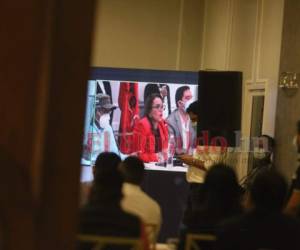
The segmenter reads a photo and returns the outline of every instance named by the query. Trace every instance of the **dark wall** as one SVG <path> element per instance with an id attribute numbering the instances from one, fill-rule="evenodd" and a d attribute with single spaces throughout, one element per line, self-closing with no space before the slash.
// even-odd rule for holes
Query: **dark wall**
<path id="1" fill-rule="evenodd" d="M 295 93 L 289 92 L 279 89 L 278 94 L 276 115 L 275 134 L 276 143 L 275 156 L 275 163 L 279 170 L 280 170 L 290 179 L 295 170 L 297 162 L 296 161 L 296 153 L 292 145 L 292 139 L 296 132 L 296 121 L 300 119 L 300 89 Z M 300 8 L 300 0 L 286 0 L 285 5 L 283 27 L 282 42 L 280 64 L 280 68 L 279 72 L 290 71 L 300 73 L 300 14 L 299 16 Z"/>

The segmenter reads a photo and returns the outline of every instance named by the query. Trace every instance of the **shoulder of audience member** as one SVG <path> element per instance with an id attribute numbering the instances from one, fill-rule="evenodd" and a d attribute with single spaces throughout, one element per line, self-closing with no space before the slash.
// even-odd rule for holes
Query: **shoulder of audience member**
<path id="1" fill-rule="evenodd" d="M 136 236 L 140 236 L 141 234 L 141 226 L 142 222 L 139 217 L 133 214 L 124 211 L 122 218 L 121 217 L 115 218 L 116 220 L 120 221 L 122 220 L 124 224 L 128 226 L 129 229 L 130 227 L 130 232 L 128 232 L 128 235 Z"/>

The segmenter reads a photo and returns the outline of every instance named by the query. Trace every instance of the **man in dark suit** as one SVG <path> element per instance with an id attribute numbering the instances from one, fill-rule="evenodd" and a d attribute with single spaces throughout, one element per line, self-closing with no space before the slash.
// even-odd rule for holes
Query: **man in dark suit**
<path id="1" fill-rule="evenodd" d="M 170 92 L 170 90 L 168 84 L 150 83 L 146 85 L 144 92 L 144 101 L 146 101 L 147 97 L 154 93 L 157 94 L 158 94 L 162 97 L 164 106 L 166 107 L 165 111 L 163 113 L 163 118 L 166 119 L 171 112 Z"/>

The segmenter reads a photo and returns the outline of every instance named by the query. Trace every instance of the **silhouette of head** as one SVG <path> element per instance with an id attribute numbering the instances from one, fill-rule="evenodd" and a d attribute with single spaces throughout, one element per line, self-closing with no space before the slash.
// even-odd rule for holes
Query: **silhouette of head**
<path id="1" fill-rule="evenodd" d="M 140 185 L 143 179 L 144 173 L 144 165 L 143 161 L 138 158 L 134 156 L 129 156 L 124 160 L 120 166 L 120 169 L 122 174 L 125 181 L 126 182 L 132 183 L 136 185 Z"/>
<path id="2" fill-rule="evenodd" d="M 240 190 L 236 176 L 234 170 L 230 167 L 224 164 L 216 164 L 209 169 L 206 175 L 205 180 L 203 186 L 203 200 L 206 205 L 206 209 L 217 211 L 221 211 L 220 213 L 232 212 L 231 210 L 239 208 L 240 196 Z"/>
<path id="3" fill-rule="evenodd" d="M 120 172 L 118 169 L 119 164 L 121 163 L 121 159 L 117 154 L 110 152 L 104 152 L 99 154 L 96 160 L 95 165 L 93 170 L 94 176 L 94 180 L 90 199 L 93 201 L 98 201 L 104 199 L 114 199 L 119 200 L 122 196 L 122 191 L 121 191 L 123 180 Z"/>
<path id="4" fill-rule="evenodd" d="M 266 169 L 257 174 L 256 178 L 254 179 L 253 183 L 250 187 L 250 193 L 251 199 L 256 209 L 270 212 L 273 211 L 281 211 L 284 205 L 286 197 L 287 191 L 287 185 L 286 181 L 283 176 L 276 171 L 272 170 Z"/>

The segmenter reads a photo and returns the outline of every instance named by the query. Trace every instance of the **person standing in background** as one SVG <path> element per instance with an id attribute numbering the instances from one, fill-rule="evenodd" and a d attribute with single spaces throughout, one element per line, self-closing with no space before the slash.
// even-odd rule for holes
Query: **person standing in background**
<path id="1" fill-rule="evenodd" d="M 255 138 L 255 144 L 253 150 L 253 166 L 252 168 L 247 175 L 244 180 L 241 180 L 241 184 L 244 189 L 248 190 L 256 176 L 259 172 L 265 169 L 269 169 L 273 167 L 272 159 L 275 143 L 274 139 L 270 136 L 266 135 L 262 135 L 257 138 Z"/>
<path id="2" fill-rule="evenodd" d="M 197 101 L 193 101 L 195 102 L 191 103 L 187 109 L 187 112 L 189 116 L 192 123 L 192 127 L 193 127 L 195 134 L 197 134 L 198 115 L 198 108 L 199 102 Z"/>
<path id="3" fill-rule="evenodd" d="M 93 171 L 94 179 L 88 199 L 88 202 L 81 208 L 79 222 L 79 234 L 120 237 L 131 237 L 142 238 L 143 234 L 143 225 L 139 218 L 136 216 L 126 212 L 122 209 L 120 203 L 123 196 L 122 189 L 123 179 L 119 170 L 118 167 L 121 162 L 120 157 L 114 153 L 108 152 L 104 152 L 97 157 Z M 79 242 L 77 249 L 83 250 L 92 249 L 94 244 L 82 242 Z"/>

